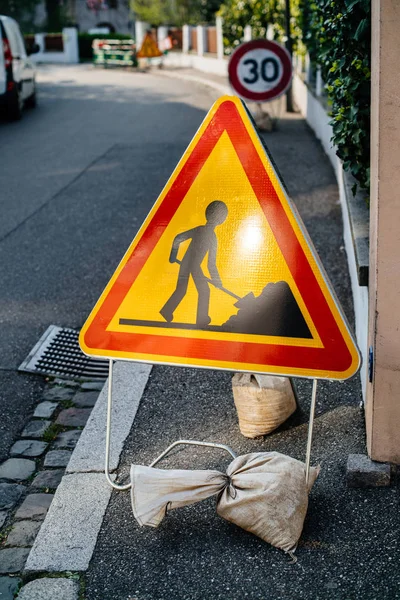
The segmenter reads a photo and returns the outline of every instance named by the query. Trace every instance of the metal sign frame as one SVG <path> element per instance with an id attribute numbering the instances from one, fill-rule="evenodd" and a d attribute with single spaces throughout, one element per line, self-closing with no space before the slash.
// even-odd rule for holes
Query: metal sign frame
<path id="1" fill-rule="evenodd" d="M 90 315 L 81 332 L 80 339 L 81 347 L 86 354 L 148 363 L 185 366 L 286 376 L 342 380 L 353 376 L 359 369 L 361 358 L 347 322 L 315 250 L 295 207 L 288 196 L 271 157 L 262 143 L 243 103 L 236 97 L 222 97 L 215 103 L 186 151 Z M 246 162 L 246 173 L 280 249 L 285 248 L 284 258 L 321 341 L 321 345 L 313 348 L 301 343 L 282 342 L 278 336 L 265 343 L 253 336 L 245 342 L 236 341 L 233 334 L 227 342 L 210 334 L 207 338 L 192 333 L 175 335 L 175 330 L 162 338 L 155 327 L 152 334 L 114 331 L 107 327 L 141 269 L 162 236 L 164 231 L 211 151 L 210 144 L 216 144 L 220 136 L 226 131 L 240 159 Z"/>
<path id="2" fill-rule="evenodd" d="M 126 491 L 132 488 L 132 484 L 117 484 L 112 479 L 109 467 L 110 458 L 111 438 L 112 412 L 112 399 L 113 377 L 113 364 L 115 361 L 111 359 L 109 362 L 109 374 L 108 383 L 107 406 L 106 435 L 105 466 L 105 476 L 108 483 L 115 489 L 119 491 Z M 218 443 L 190 440 L 178 440 L 174 442 L 153 461 L 148 467 L 153 467 L 163 459 L 174 448 L 179 445 L 191 445 L 216 448 L 226 451 L 234 459 L 237 455 L 230 447 L 224 444 Z"/>
<path id="3" fill-rule="evenodd" d="M 124 484 L 116 483 L 112 478 L 109 467 L 110 461 L 112 415 L 113 370 L 113 366 L 114 360 L 110 358 L 109 365 L 108 392 L 107 399 L 106 436 L 105 463 L 105 476 L 107 481 L 112 488 L 118 491 L 127 491 L 131 489 L 133 483 Z M 154 467 L 174 448 L 179 445 L 191 445 L 215 448 L 227 452 L 234 459 L 238 455 L 227 445 L 220 443 L 191 440 L 178 440 L 174 442 L 151 463 L 148 467 Z M 314 378 L 313 383 L 308 432 L 306 455 L 305 463 L 306 467 L 305 478 L 308 486 L 309 478 L 312 442 L 317 390 L 317 380 Z"/>

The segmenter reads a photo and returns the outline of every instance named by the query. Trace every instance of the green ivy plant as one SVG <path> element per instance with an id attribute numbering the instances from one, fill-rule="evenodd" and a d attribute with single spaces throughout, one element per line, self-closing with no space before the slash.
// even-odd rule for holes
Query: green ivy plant
<path id="1" fill-rule="evenodd" d="M 370 178 L 370 42 L 371 37 L 370 14 L 370 0 L 315 0 L 307 8 L 307 13 L 303 15 L 303 28 L 305 40 L 312 62 L 319 65 L 330 101 L 333 133 L 332 141 L 337 148 L 337 154 L 343 162 L 343 168 L 353 174 L 361 188 L 369 190 Z"/>
<path id="2" fill-rule="evenodd" d="M 281 43 L 286 40 L 285 17 L 285 0 L 224 0 L 219 11 L 219 15 L 223 18 L 223 28 L 225 53 L 229 55 L 243 40 L 245 26 L 250 25 L 252 29 L 252 35 L 254 39 L 259 38 L 265 38 L 268 26 L 272 27 L 273 39 Z M 298 50 L 302 36 L 300 28 L 298 27 L 299 11 L 299 6 L 302 0 L 291 0 L 291 31 L 293 42 L 293 47 Z"/>

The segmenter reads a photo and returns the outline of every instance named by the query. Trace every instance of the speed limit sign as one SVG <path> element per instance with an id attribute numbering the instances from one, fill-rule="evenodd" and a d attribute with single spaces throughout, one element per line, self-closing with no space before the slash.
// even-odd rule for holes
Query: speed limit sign
<path id="1" fill-rule="evenodd" d="M 285 48 L 273 41 L 261 39 L 241 44 L 232 54 L 228 66 L 229 81 L 234 91 L 243 99 L 256 102 L 264 102 L 275 99 L 285 91 L 290 84 L 292 76 L 292 65 L 290 55 Z"/>

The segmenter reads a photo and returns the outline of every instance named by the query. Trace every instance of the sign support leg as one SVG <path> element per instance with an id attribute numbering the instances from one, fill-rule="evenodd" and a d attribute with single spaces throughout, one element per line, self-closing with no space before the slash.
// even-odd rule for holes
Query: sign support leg
<path id="1" fill-rule="evenodd" d="M 106 479 L 111 486 L 116 490 L 125 491 L 131 489 L 131 483 L 124 485 L 120 485 L 113 482 L 110 475 L 109 470 L 110 449 L 111 427 L 112 403 L 112 391 L 113 369 L 113 365 L 114 361 L 110 358 L 109 365 L 108 390 L 107 412 L 106 435 L 105 465 L 105 473 Z"/>
<path id="2" fill-rule="evenodd" d="M 108 391 L 107 411 L 106 432 L 105 466 L 105 476 L 108 483 L 115 489 L 121 491 L 126 491 L 133 487 L 131 483 L 123 485 L 117 484 L 112 480 L 109 470 L 110 451 L 111 431 L 112 405 L 113 363 L 114 365 L 114 360 L 110 359 L 109 364 Z M 228 446 L 224 444 L 191 440 L 178 440 L 171 445 L 148 466 L 153 467 L 159 462 L 174 448 L 179 445 L 189 445 L 202 446 L 221 449 L 230 454 L 232 458 L 236 458 L 236 453 Z"/>
<path id="3" fill-rule="evenodd" d="M 131 489 L 131 483 L 123 485 L 117 484 L 112 480 L 109 470 L 111 430 L 112 404 L 113 362 L 110 358 L 109 365 L 108 392 L 107 411 L 106 434 L 105 465 L 105 476 L 108 483 L 116 490 L 125 491 Z M 313 384 L 308 433 L 306 456 L 306 485 L 308 485 L 309 479 L 310 461 L 315 410 L 317 389 L 317 380 L 313 379 Z M 192 440 L 179 440 L 175 442 L 153 462 L 150 466 L 154 466 L 174 447 L 178 445 L 199 445 L 223 449 L 228 452 L 234 458 L 235 454 L 230 448 L 223 444 L 201 442 Z"/>
<path id="4" fill-rule="evenodd" d="M 227 452 L 234 460 L 237 456 L 236 453 L 228 446 L 224 444 L 219 443 L 207 442 L 191 440 L 178 440 L 172 444 L 148 466 L 153 467 L 165 457 L 174 448 L 179 445 L 191 445 L 209 447 L 214 448 L 218 448 Z"/>
<path id="5" fill-rule="evenodd" d="M 313 430 L 315 409 L 316 404 L 317 384 L 317 379 L 313 380 L 312 396 L 310 410 L 310 414 L 308 432 L 307 446 L 306 455 L 306 485 L 308 485 L 309 479 L 310 464 L 311 450 Z"/>

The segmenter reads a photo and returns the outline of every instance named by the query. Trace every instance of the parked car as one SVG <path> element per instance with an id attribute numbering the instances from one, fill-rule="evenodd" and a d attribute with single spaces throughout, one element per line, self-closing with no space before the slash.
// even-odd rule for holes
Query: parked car
<path id="1" fill-rule="evenodd" d="M 36 106 L 36 95 L 35 72 L 33 63 L 29 60 L 28 55 L 38 51 L 40 46 L 36 45 L 27 51 L 24 41 L 17 22 L 13 19 L 6 16 L 0 15 L 0 102 L 1 112 L 6 114 L 10 120 L 16 120 L 21 118 L 24 105 L 32 107 Z"/>

